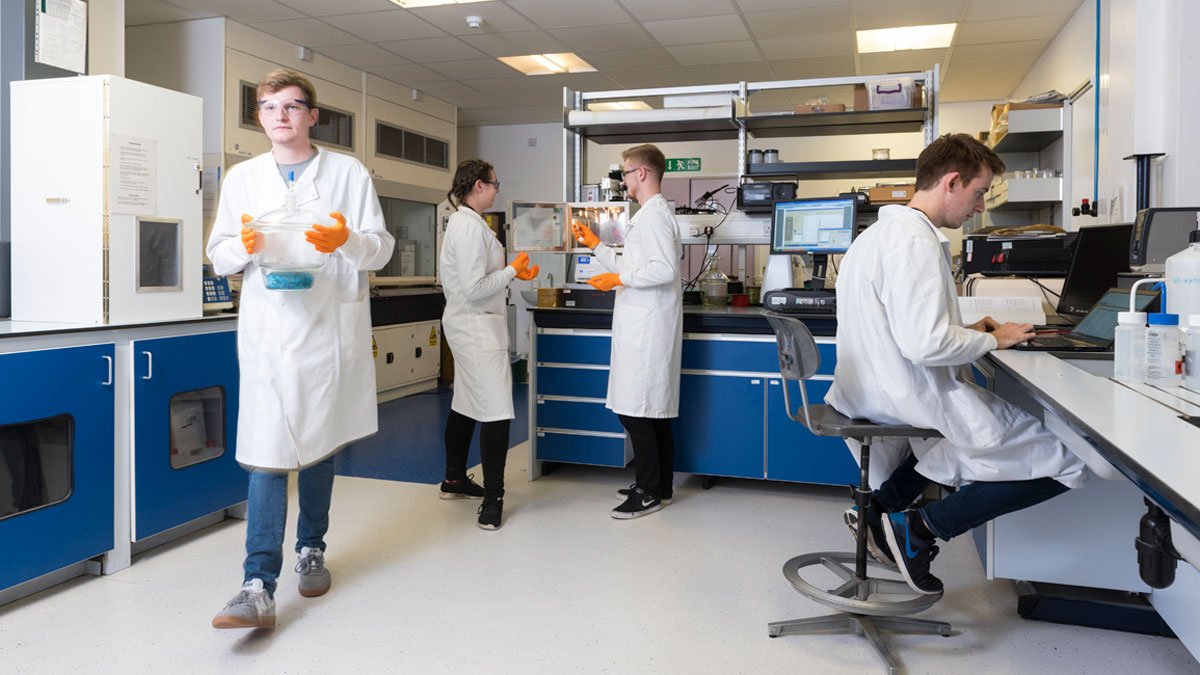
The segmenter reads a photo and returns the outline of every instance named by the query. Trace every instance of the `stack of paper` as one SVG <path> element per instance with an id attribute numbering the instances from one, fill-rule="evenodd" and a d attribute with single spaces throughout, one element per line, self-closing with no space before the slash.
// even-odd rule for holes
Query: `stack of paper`
<path id="1" fill-rule="evenodd" d="M 1042 299 L 1038 297 L 1023 296 L 1017 297 L 969 296 L 958 298 L 963 324 L 967 325 L 977 322 L 987 315 L 999 322 L 1029 323 L 1043 326 L 1046 322 L 1046 316 L 1042 308 Z"/>

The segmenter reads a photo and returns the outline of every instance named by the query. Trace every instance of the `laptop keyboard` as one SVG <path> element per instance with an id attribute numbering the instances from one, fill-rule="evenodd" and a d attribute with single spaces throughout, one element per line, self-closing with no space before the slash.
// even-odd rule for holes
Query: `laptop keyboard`
<path id="1" fill-rule="evenodd" d="M 1071 347 L 1077 344 L 1076 342 L 1063 337 L 1055 336 L 1037 336 L 1032 342 L 1038 345 L 1053 348 L 1066 348 Z"/>

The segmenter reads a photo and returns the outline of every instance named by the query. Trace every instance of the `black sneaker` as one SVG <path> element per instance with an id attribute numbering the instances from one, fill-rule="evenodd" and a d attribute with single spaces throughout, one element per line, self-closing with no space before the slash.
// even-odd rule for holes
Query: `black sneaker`
<path id="1" fill-rule="evenodd" d="M 897 566 L 886 542 L 882 522 L 882 509 L 873 497 L 867 509 L 867 549 L 875 560 L 894 570 Z M 844 521 L 851 533 L 853 539 L 857 542 L 857 533 L 859 521 L 859 510 L 857 504 L 844 512 Z"/>
<path id="2" fill-rule="evenodd" d="M 462 479 L 454 480 L 445 480 L 441 483 L 439 494 L 440 499 L 482 499 L 484 495 L 484 488 L 473 481 L 473 473 Z"/>
<path id="3" fill-rule="evenodd" d="M 497 530 L 501 525 L 503 502 L 503 498 L 485 498 L 478 510 L 478 527 L 487 530 Z"/>
<path id="4" fill-rule="evenodd" d="M 940 579 L 930 573 L 930 564 L 939 550 L 933 540 L 925 539 L 912 531 L 912 520 L 920 516 L 914 511 L 908 510 L 903 512 L 888 514 L 887 527 L 883 527 L 886 540 L 903 576 L 910 587 L 919 593 L 926 595 L 936 595 L 943 592 L 943 584 Z"/>
<path id="5" fill-rule="evenodd" d="M 628 488 L 619 489 L 616 494 L 618 500 L 622 501 L 626 500 L 634 489 L 636 489 L 636 483 L 632 483 Z M 663 506 L 672 504 L 672 497 L 669 495 L 659 498 Z"/>
<path id="6" fill-rule="evenodd" d="M 612 511 L 612 517 L 618 519 L 631 519 L 643 516 L 661 510 L 663 504 L 660 499 L 635 487 L 626 500 Z"/>

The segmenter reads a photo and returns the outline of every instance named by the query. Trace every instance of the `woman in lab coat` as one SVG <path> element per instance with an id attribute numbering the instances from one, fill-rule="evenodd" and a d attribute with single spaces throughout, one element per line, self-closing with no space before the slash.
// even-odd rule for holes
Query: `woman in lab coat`
<path id="1" fill-rule="evenodd" d="M 610 271 L 595 275 L 588 283 L 601 291 L 615 290 L 610 365 L 606 406 L 615 412 L 628 433 L 634 453 L 636 481 L 630 488 L 617 491 L 623 502 L 611 512 L 615 519 L 632 519 L 658 511 L 672 500 L 674 442 L 669 420 L 678 416 L 682 334 L 682 289 L 679 267 L 682 254 L 682 243 L 673 210 L 661 194 L 661 180 L 666 167 L 662 151 L 650 144 L 627 149 L 623 154 L 623 179 L 630 197 L 641 205 L 629 223 L 622 255 L 602 242 L 587 226 L 572 223 L 576 239 L 591 249 L 602 266 Z"/>
<path id="2" fill-rule="evenodd" d="M 478 512 L 478 527 L 493 531 L 501 526 L 504 489 L 504 476 L 510 421 L 514 416 L 507 322 L 506 288 L 514 278 L 529 280 L 537 276 L 538 266 L 530 266 L 528 253 L 519 253 L 511 264 L 506 265 L 504 248 L 480 214 L 492 207 L 501 185 L 491 164 L 475 158 L 459 163 L 447 198 L 458 210 L 448 219 L 440 259 L 440 272 L 446 304 L 442 320 L 445 337 L 455 362 L 454 392 L 445 431 L 446 475 L 440 487 L 441 499 L 484 498 Z M 476 421 L 481 423 L 480 443 L 485 486 L 477 486 L 466 473 L 467 456 Z"/>
<path id="3" fill-rule="evenodd" d="M 266 627 L 275 625 L 274 591 L 281 566 L 287 503 L 287 471 L 299 470 L 299 514 L 297 533 L 299 592 L 305 596 L 322 595 L 330 587 L 330 575 L 324 564 L 325 536 L 334 475 L 333 454 L 345 444 L 378 431 L 367 272 L 386 265 L 396 244 L 387 230 L 368 170 L 355 158 L 315 148 L 308 136 L 318 117 L 315 91 L 309 79 L 283 68 L 267 74 L 257 88 L 259 118 L 273 150 L 234 166 L 225 177 L 207 253 L 217 274 L 243 273 L 238 321 L 239 397 L 236 459 L 250 470 L 243 588 L 211 622 L 218 628 Z M 262 247 L 261 234 L 245 226 L 249 220 L 282 206 L 291 174 L 298 207 L 322 219 L 327 213 L 337 224 L 329 227 L 315 224 L 304 236 L 317 251 L 330 254 L 309 290 L 287 292 L 267 289 L 251 254 Z"/>

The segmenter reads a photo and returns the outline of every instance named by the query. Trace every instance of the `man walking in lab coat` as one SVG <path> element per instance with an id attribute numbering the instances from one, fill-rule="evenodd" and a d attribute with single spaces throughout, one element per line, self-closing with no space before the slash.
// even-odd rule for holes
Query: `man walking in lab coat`
<path id="1" fill-rule="evenodd" d="M 639 145 L 624 151 L 622 177 L 630 197 L 638 201 L 640 209 L 629 222 L 623 254 L 605 244 L 586 225 L 572 224 L 576 239 L 593 250 L 598 261 L 608 271 L 594 276 L 587 283 L 601 291 L 615 291 L 609 379 L 606 406 L 617 414 L 629 436 L 634 455 L 636 481 L 630 488 L 617 491 L 623 503 L 612 510 L 612 518 L 632 519 L 658 511 L 672 500 L 674 446 L 670 419 L 678 416 L 682 334 L 682 289 L 679 266 L 682 255 L 681 239 L 672 208 L 661 194 L 661 181 L 666 168 L 664 154 L 654 145 Z"/>
<path id="2" fill-rule="evenodd" d="M 989 317 L 969 326 L 962 326 L 952 272 L 949 240 L 937 228 L 957 228 L 984 208 L 984 193 L 1005 165 L 990 149 L 966 134 L 943 135 L 928 146 L 918 158 L 916 192 L 908 206 L 891 205 L 880 208 L 878 221 L 854 241 L 842 262 L 837 282 L 838 354 L 834 383 L 825 400 L 843 414 L 887 424 L 902 424 L 938 430 L 945 438 L 911 440 L 912 457 L 903 458 L 906 442 L 881 442 L 873 445 L 871 485 L 878 485 L 866 514 L 870 551 L 885 564 L 896 564 L 913 590 L 926 594 L 942 593 L 942 582 L 929 572 L 937 538 L 947 540 L 1001 515 L 1036 504 L 1086 482 L 1086 468 L 1038 419 L 963 378 L 962 369 L 992 350 L 1009 348 L 1033 336 L 1031 324 L 999 323 Z M 931 481 L 960 488 L 948 497 L 918 509 L 907 509 Z M 847 524 L 856 529 L 861 520 L 855 510 L 847 511 Z"/>
<path id="3" fill-rule="evenodd" d="M 274 592 L 282 568 L 289 471 L 298 471 L 297 573 L 300 596 L 310 597 L 325 594 L 332 583 L 324 556 L 334 475 L 334 455 L 343 445 L 378 431 L 367 272 L 384 266 L 396 245 L 386 228 L 376 193 L 365 166 L 352 157 L 317 149 L 310 143 L 310 130 L 319 120 L 313 84 L 297 72 L 280 69 L 267 74 L 257 87 L 258 117 L 273 150 L 234 166 L 223 181 L 217 215 L 206 251 L 218 275 L 243 272 L 238 323 L 240 381 L 236 460 L 249 470 L 244 585 L 211 622 L 216 629 L 275 626 Z M 297 208 L 315 219 L 330 217 L 337 225 L 315 224 L 304 233 L 309 245 L 328 256 L 308 290 L 290 291 L 270 290 L 252 255 L 263 247 L 264 234 L 246 226 L 248 221 L 280 207 L 290 192 Z"/>

